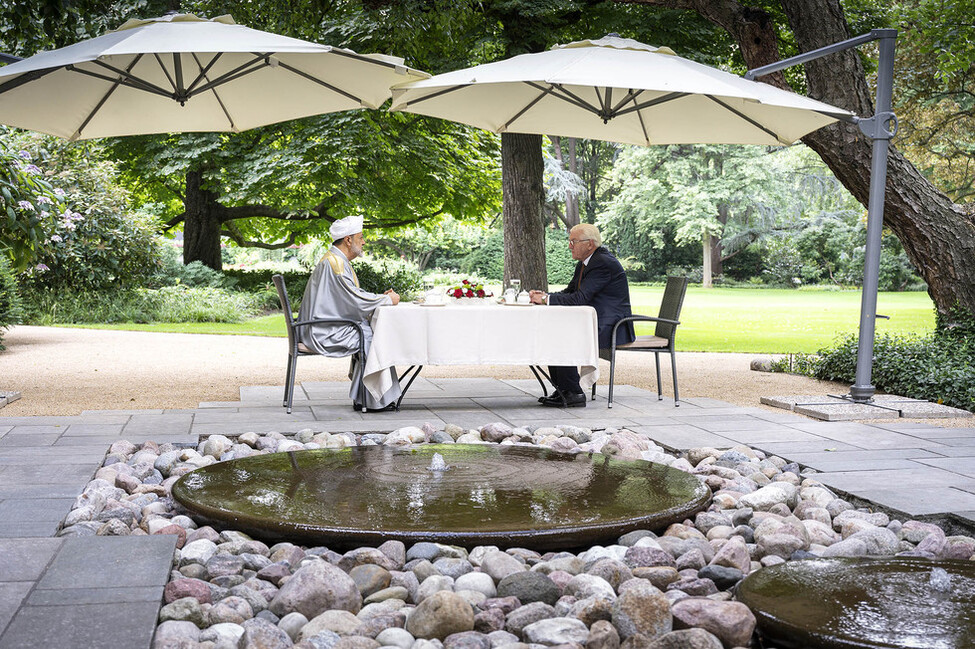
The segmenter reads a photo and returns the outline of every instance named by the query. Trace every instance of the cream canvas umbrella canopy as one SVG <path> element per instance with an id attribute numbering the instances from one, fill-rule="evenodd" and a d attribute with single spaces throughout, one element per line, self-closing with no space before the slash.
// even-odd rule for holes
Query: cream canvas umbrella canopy
<path id="1" fill-rule="evenodd" d="M 128 21 L 115 31 L 53 51 L 48 51 L 0 68 L 0 123 L 74 139 L 170 132 L 207 131 L 237 131 L 311 115 L 360 108 L 378 108 L 390 95 L 390 85 L 430 76 L 404 66 L 402 59 L 381 55 L 366 55 L 235 25 L 230 15 L 207 20 L 188 14 L 177 14 L 151 19 Z"/>
<path id="2" fill-rule="evenodd" d="M 840 119 L 852 121 L 853 115 L 847 111 L 679 57 L 671 50 L 612 35 L 596 40 L 585 40 L 557 46 L 545 52 L 517 56 L 509 59 L 442 74 L 394 87 L 392 110 L 412 112 L 453 120 L 495 132 L 531 133 L 595 139 L 642 145 L 692 143 L 781 145 L 793 143 L 807 133 Z"/>

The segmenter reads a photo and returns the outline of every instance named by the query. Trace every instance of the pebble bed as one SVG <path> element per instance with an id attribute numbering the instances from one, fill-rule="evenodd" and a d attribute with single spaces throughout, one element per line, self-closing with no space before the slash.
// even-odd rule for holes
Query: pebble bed
<path id="1" fill-rule="evenodd" d="M 752 611 L 732 598 L 734 587 L 746 574 L 764 567 L 802 558 L 901 555 L 970 560 L 975 552 L 975 537 L 946 535 L 939 526 L 915 520 L 892 520 L 884 513 L 853 507 L 797 465 L 741 445 L 728 450 L 696 448 L 677 458 L 645 437 L 627 430 L 564 427 L 512 428 L 498 422 L 473 431 L 450 425 L 444 429 L 405 427 L 386 434 L 323 433 L 306 430 L 293 435 L 244 433 L 235 440 L 214 434 L 192 449 L 169 444 L 116 442 L 67 517 L 59 536 L 175 534 L 179 540 L 152 647 L 158 649 L 537 649 L 554 646 L 577 649 L 709 649 L 759 646 Z M 712 504 L 693 519 L 669 526 L 660 536 L 647 529 L 628 533 L 609 546 L 594 546 L 576 554 L 480 546 L 470 549 L 425 542 L 406 546 L 397 540 L 340 553 L 324 547 L 304 547 L 285 542 L 269 546 L 240 532 L 197 525 L 171 497 L 171 485 L 183 474 L 214 462 L 265 453 L 376 444 L 455 443 L 537 444 L 567 452 L 593 452 L 662 463 L 698 476 L 713 492 Z"/>

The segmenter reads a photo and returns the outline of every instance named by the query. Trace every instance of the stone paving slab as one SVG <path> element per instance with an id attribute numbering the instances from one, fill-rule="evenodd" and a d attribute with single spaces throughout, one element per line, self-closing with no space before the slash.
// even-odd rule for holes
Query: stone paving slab
<path id="1" fill-rule="evenodd" d="M 19 610 L 0 639 L 0 649 L 36 649 L 40 647 L 90 648 L 99 647 L 124 647 L 128 649 L 149 649 L 159 608 L 158 602 L 115 602 L 104 604 L 87 604 L 63 606 L 46 606 L 26 605 Z"/>
<path id="2" fill-rule="evenodd" d="M 20 431 L 12 431 L 0 438 L 0 448 L 18 446 L 25 447 L 52 446 L 61 436 L 62 432 L 35 433 Z"/>
<path id="3" fill-rule="evenodd" d="M 39 579 L 64 542 L 62 538 L 14 538 L 0 541 L 0 582 L 32 582 Z"/>
<path id="4" fill-rule="evenodd" d="M 31 499 L 11 499 L 0 502 L 0 524 L 26 522 L 47 522 L 60 523 L 70 509 L 74 502 L 74 498 L 35 498 Z"/>
<path id="5" fill-rule="evenodd" d="M 975 457 L 947 457 L 931 459 L 926 458 L 917 460 L 921 464 L 949 471 L 965 476 L 975 478 Z"/>
<path id="6" fill-rule="evenodd" d="M 768 453 L 792 459 L 796 455 L 803 453 L 816 453 L 830 451 L 861 451 L 859 447 L 829 439 L 819 438 L 815 441 L 799 442 L 780 442 L 776 441 L 770 442 L 755 442 L 755 447 Z"/>
<path id="7" fill-rule="evenodd" d="M 1 437 L 11 430 L 12 430 L 13 426 L 9 425 L 3 425 L 5 426 L 0 426 L 0 437 Z"/>
<path id="8" fill-rule="evenodd" d="M 6 628 L 17 612 L 21 605 L 33 586 L 31 581 L 22 582 L 0 583 L 0 630 Z M 0 639 L 0 647 L 4 646 Z"/>
<path id="9" fill-rule="evenodd" d="M 69 425 L 62 435 L 69 437 L 96 436 L 117 436 L 121 434 L 125 425 L 123 424 L 102 424 L 81 423 Z"/>
<path id="10" fill-rule="evenodd" d="M 693 426 L 683 425 L 676 426 L 637 426 L 630 428 L 635 432 L 645 435 L 660 445 L 666 448 L 683 451 L 690 448 L 703 446 L 719 448 L 729 448 L 735 446 L 736 442 L 722 436 L 702 430 Z"/>
<path id="11" fill-rule="evenodd" d="M 739 443 L 749 445 L 771 442 L 788 442 L 793 443 L 814 442 L 823 438 L 812 434 L 779 425 L 773 428 L 760 428 L 756 430 L 741 430 L 715 431 L 720 435 Z"/>

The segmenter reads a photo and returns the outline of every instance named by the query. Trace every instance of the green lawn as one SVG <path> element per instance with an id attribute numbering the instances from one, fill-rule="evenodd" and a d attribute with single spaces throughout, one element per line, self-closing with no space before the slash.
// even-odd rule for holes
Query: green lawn
<path id="1" fill-rule="evenodd" d="M 858 330 L 861 293 L 857 291 L 801 291 L 793 290 L 720 288 L 706 289 L 691 286 L 685 299 L 678 336 L 678 349 L 688 351 L 769 353 L 813 352 L 833 342 L 837 336 Z M 881 292 L 878 297 L 878 313 L 891 316 L 891 320 L 877 319 L 877 333 L 926 333 L 934 329 L 934 306 L 925 292 Z M 631 287 L 631 298 L 634 312 L 649 315 L 657 315 L 663 287 Z M 652 326 L 646 326 L 645 330 L 638 328 L 638 333 L 652 333 Z"/>
<path id="2" fill-rule="evenodd" d="M 857 330 L 859 319 L 860 291 L 806 291 L 759 289 L 701 288 L 691 287 L 685 300 L 678 337 L 678 349 L 687 351 L 774 353 L 813 352 L 833 342 L 839 335 Z M 934 306 L 925 292 L 881 293 L 878 299 L 878 313 L 892 316 L 890 320 L 878 319 L 877 333 L 926 333 L 934 328 Z M 285 336 L 283 315 L 277 314 L 253 319 L 241 324 L 206 323 L 86 325 L 92 328 L 166 332 L 274 336 Z M 656 316 L 664 288 L 635 286 L 630 289 L 634 312 Z M 652 327 L 638 328 L 638 333 L 652 333 Z"/>

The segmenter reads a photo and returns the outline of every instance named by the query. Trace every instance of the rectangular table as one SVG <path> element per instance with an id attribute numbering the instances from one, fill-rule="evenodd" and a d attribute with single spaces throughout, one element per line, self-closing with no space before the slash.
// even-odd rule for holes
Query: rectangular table
<path id="1" fill-rule="evenodd" d="M 514 365 L 529 366 L 554 365 L 579 367 L 582 388 L 589 389 L 598 379 L 598 336 L 596 311 L 590 306 L 544 306 L 540 305 L 456 304 L 429 306 L 402 303 L 377 309 L 372 320 L 373 340 L 366 360 L 363 381 L 368 391 L 378 398 L 392 386 L 391 368 L 396 366 L 451 365 Z"/>

